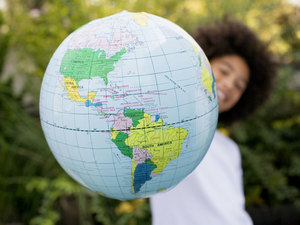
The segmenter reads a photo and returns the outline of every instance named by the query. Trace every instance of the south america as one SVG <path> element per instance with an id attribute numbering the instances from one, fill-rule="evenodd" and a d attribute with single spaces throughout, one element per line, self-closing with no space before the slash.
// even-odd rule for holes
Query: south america
<path id="1" fill-rule="evenodd" d="M 126 109 L 119 111 L 115 118 L 115 122 L 111 130 L 111 139 L 123 155 L 131 159 L 132 169 L 131 175 L 132 177 L 131 181 L 132 191 L 136 194 L 140 192 L 142 187 L 145 183 L 161 173 L 171 161 L 179 157 L 179 155 L 182 149 L 182 145 L 188 134 L 188 130 L 183 128 L 165 125 L 162 119 L 159 115 L 151 115 L 145 112 L 144 109 Z"/>

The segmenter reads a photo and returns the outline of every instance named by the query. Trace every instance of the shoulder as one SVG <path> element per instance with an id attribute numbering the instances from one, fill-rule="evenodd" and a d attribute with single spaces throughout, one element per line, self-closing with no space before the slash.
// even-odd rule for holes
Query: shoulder
<path id="1" fill-rule="evenodd" d="M 238 149 L 238 145 L 230 138 L 227 136 L 226 136 L 219 131 L 217 130 L 215 133 L 213 140 L 213 143 L 224 146 L 225 147 L 229 147 L 233 148 Z"/>
<path id="2" fill-rule="evenodd" d="M 217 130 L 214 135 L 214 137 L 209 150 L 208 153 L 214 156 L 214 158 L 216 158 L 221 159 L 219 158 L 225 159 L 231 161 L 235 161 L 239 163 L 241 155 L 240 154 L 240 150 L 238 146 L 232 139 L 227 136 L 226 136 Z"/>
<path id="3" fill-rule="evenodd" d="M 227 175 L 230 174 L 229 176 L 234 177 L 239 177 L 235 179 L 239 179 L 241 171 L 241 155 L 240 150 L 238 146 L 232 139 L 218 131 L 216 131 L 213 140 L 209 149 L 207 153 L 199 167 L 203 166 L 208 167 L 213 167 L 213 169 L 219 168 L 219 173 L 222 174 L 225 170 Z M 226 175 L 222 175 L 223 177 L 227 177 Z"/>

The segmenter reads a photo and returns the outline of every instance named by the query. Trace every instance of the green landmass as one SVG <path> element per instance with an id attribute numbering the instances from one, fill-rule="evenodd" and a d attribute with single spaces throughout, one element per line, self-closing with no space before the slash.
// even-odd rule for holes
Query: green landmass
<path id="1" fill-rule="evenodd" d="M 146 164 L 151 165 L 152 170 L 153 169 L 157 168 L 157 167 L 154 162 L 152 162 L 150 158 L 147 158 L 145 161 Z"/>
<path id="2" fill-rule="evenodd" d="M 128 134 L 121 131 L 120 131 L 114 140 L 113 138 L 112 141 L 116 144 L 118 148 L 121 152 L 122 154 L 131 158 L 132 160 L 133 156 L 133 149 L 127 145 L 126 145 L 125 141 L 128 137 Z"/>
<path id="3" fill-rule="evenodd" d="M 135 110 L 131 109 L 126 109 L 123 114 L 124 114 L 125 117 L 129 117 L 132 118 L 133 123 L 133 127 L 135 127 L 139 124 L 139 120 L 144 118 L 144 109 L 139 109 Z"/>
<path id="4" fill-rule="evenodd" d="M 103 79 L 106 85 L 108 84 L 108 80 L 107 76 L 109 72 L 113 71 L 115 69 L 114 64 L 126 53 L 126 49 L 124 48 L 109 58 L 106 58 L 106 52 L 103 50 L 94 51 L 93 49 L 87 48 L 82 49 L 68 49 L 65 55 L 62 60 L 60 68 L 60 73 L 65 77 L 71 77 L 76 81 L 77 85 L 79 81 L 83 79 L 90 79 L 93 77 L 99 77 Z"/>

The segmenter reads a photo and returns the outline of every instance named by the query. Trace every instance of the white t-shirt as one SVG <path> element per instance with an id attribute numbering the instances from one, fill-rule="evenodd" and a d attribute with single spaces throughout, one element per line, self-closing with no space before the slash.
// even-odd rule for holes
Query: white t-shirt
<path id="1" fill-rule="evenodd" d="M 245 210 L 244 206 L 245 202 L 243 188 L 241 161 L 240 151 L 237 145 L 229 138 L 217 131 L 214 137 L 209 150 L 204 158 L 197 168 L 192 173 L 173 189 L 167 192 L 157 194 L 150 198 L 152 214 L 152 224 L 155 225 L 249 225 L 253 224 L 251 219 Z"/>

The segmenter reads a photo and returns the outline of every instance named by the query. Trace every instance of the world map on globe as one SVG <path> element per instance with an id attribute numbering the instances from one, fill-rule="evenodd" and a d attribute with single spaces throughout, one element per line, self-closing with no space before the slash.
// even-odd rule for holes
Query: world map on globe
<path id="1" fill-rule="evenodd" d="M 94 20 L 76 30 L 66 38 L 56 50 L 49 63 L 43 79 L 40 95 L 40 112 L 41 124 L 48 144 L 57 161 L 66 172 L 79 183 L 91 190 L 107 197 L 123 200 L 142 198 L 174 187 L 197 167 L 207 152 L 216 129 L 218 110 L 215 81 L 208 60 L 199 45 L 182 28 L 163 18 L 147 13 L 132 13 L 125 11 L 111 16 Z"/>

